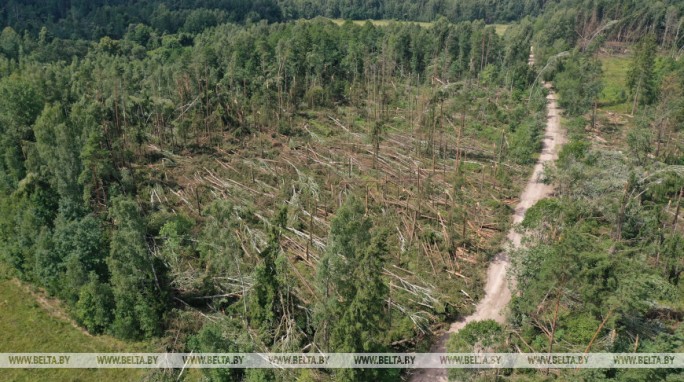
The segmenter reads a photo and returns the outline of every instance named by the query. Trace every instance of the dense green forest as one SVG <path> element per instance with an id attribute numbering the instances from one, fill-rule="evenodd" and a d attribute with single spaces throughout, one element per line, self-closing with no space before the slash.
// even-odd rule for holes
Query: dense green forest
<path id="1" fill-rule="evenodd" d="M 160 34 L 182 32 L 197 33 L 209 27 L 228 22 L 241 22 L 265 20 L 273 22 L 282 20 L 282 13 L 280 7 L 274 0 L 225 0 L 215 1 L 197 0 L 175 1 L 149 0 L 113 0 L 74 1 L 66 0 L 42 1 L 7 0 L 0 8 L 0 23 L 21 32 L 25 30 L 37 33 L 43 27 L 48 27 L 52 34 L 64 38 L 83 38 L 92 39 L 108 36 L 115 38 L 123 37 L 131 25 L 144 24 L 152 28 Z"/>
<path id="2" fill-rule="evenodd" d="M 569 141 L 544 179 L 556 186 L 556 194 L 531 208 L 520 228 L 527 247 L 512 255 L 517 287 L 505 326 L 489 321 L 471 324 L 451 337 L 450 352 L 487 348 L 499 351 L 683 352 L 684 241 L 681 220 L 684 153 L 679 128 L 684 120 L 683 14 L 681 2 L 583 1 L 320 1 L 29 1 L 9 1 L 0 6 L 0 257 L 3 273 L 63 301 L 68 315 L 91 334 L 109 334 L 128 341 L 148 341 L 156 350 L 184 352 L 319 351 L 356 352 L 427 351 L 439 326 L 469 315 L 482 295 L 487 263 L 501 251 L 520 189 L 537 158 L 546 118 L 544 79 L 557 87 Z M 213 381 L 398 380 L 398 369 L 283 370 L 208 369 L 203 377 Z M 453 380 L 489 380 L 508 377 L 518 380 L 679 380 L 680 370 L 567 371 L 543 374 L 531 371 L 452 371 Z M 390 19 L 432 22 L 427 27 L 408 22 L 338 24 L 320 16 L 349 19 Z M 193 378 L 178 371 L 153 371 L 150 380 Z M 502 36 L 496 33 L 493 22 L 512 22 Z M 527 65 L 531 46 L 537 57 L 535 65 Z M 619 67 L 625 75 L 617 83 L 613 71 Z"/>
<path id="3" fill-rule="evenodd" d="M 321 1 L 299 0 L 279 0 L 285 18 L 310 18 L 323 15 L 327 17 L 359 20 L 370 19 L 386 19 L 420 21 L 433 21 L 443 16 L 453 22 L 476 20 L 482 20 L 488 23 L 501 22 L 508 22 L 539 14 L 542 10 L 546 2 L 539 0 L 509 1 L 453 0 L 431 0 L 411 1 L 401 0 L 397 1 L 385 0 L 370 1 L 359 3 L 347 0 L 331 0 Z"/>
<path id="4" fill-rule="evenodd" d="M 176 1 L 160 0 L 73 1 L 65 0 L 43 1 L 23 1 L 9 0 L 0 9 L 0 22 L 17 30 L 39 31 L 42 26 L 48 26 L 59 37 L 122 37 L 130 24 L 145 23 L 161 33 L 175 33 L 180 31 L 194 33 L 208 27 L 227 22 L 251 22 L 263 19 L 271 22 L 321 16 L 356 20 L 375 19 L 387 19 L 421 21 L 432 21 L 444 16 L 452 22 L 482 20 L 488 23 L 513 21 L 528 15 L 537 15 L 543 8 L 546 2 L 539 0 L 517 1 L 483 1 L 479 0 L 457 1 L 452 0 L 392 1 L 381 0 L 358 2 L 344 0 L 311 1 L 307 0 L 223 0 L 217 1 L 195 0 Z"/>
<path id="5" fill-rule="evenodd" d="M 0 25 L 10 26 L 20 33 L 27 31 L 37 34 L 43 26 L 47 26 L 52 34 L 61 38 L 84 38 L 93 39 L 105 36 L 121 39 L 135 24 L 145 24 L 159 34 L 180 32 L 197 33 L 206 28 L 228 22 L 247 23 L 263 20 L 274 22 L 321 16 L 353 20 L 384 19 L 431 22 L 443 17 L 452 22 L 482 20 L 487 23 L 505 23 L 538 16 L 537 22 L 547 27 L 546 39 L 590 39 L 595 26 L 611 23 L 611 39 L 635 41 L 646 32 L 655 33 L 667 43 L 674 43 L 682 37 L 680 20 L 684 7 L 679 1 L 671 0 L 644 2 L 621 0 L 508 0 L 500 1 L 474 0 L 369 1 L 331 0 L 320 1 L 300 0 L 223 0 L 217 1 L 195 0 L 174 1 L 162 0 L 71 1 L 67 0 L 33 1 L 7 0 L 0 8 Z"/>

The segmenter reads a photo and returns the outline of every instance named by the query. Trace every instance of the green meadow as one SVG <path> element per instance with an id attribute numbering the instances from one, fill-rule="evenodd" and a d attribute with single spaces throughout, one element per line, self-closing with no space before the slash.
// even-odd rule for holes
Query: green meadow
<path id="1" fill-rule="evenodd" d="M 613 56 L 615 55 L 606 55 L 600 57 L 601 62 L 604 75 L 604 87 L 599 102 L 603 110 L 621 113 L 631 113 L 631 106 L 628 100 L 628 90 L 626 84 L 626 79 L 630 61 L 630 57 L 623 55 Z"/>
<path id="2" fill-rule="evenodd" d="M 145 344 L 137 343 L 125 343 L 109 336 L 92 336 L 74 325 L 67 317 L 58 301 L 45 296 L 14 280 L 2 275 L 0 269 L 0 353 L 75 352 L 127 352 L 150 351 Z M 147 372 L 145 370 L 125 369 L 0 369 L 0 381 L 51 381 L 55 382 L 68 381 L 124 381 L 141 380 Z"/>
<path id="3" fill-rule="evenodd" d="M 379 26 L 386 26 L 394 22 L 407 23 L 417 24 L 422 27 L 426 27 L 428 28 L 432 26 L 433 22 L 425 22 L 403 21 L 389 20 L 383 19 L 385 20 L 353 20 L 352 22 L 358 25 L 362 25 L 366 23 L 366 22 L 370 22 L 374 25 Z M 499 36 L 503 36 L 510 25 L 506 24 L 490 24 L 495 28 L 496 32 Z M 345 24 L 346 20 L 342 19 L 332 19 L 330 20 L 339 25 Z"/>

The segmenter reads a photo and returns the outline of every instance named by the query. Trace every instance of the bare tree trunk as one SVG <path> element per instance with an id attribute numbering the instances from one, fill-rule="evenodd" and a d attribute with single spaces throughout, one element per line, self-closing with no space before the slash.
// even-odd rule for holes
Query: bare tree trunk
<path id="1" fill-rule="evenodd" d="M 684 188 L 681 188 L 680 190 L 675 213 L 672 224 L 673 228 L 673 232 L 676 231 L 678 221 L 678 217 L 680 210 L 681 204 L 681 200 L 684 193 Z"/>
<path id="2" fill-rule="evenodd" d="M 633 352 L 635 352 L 636 353 L 638 348 L 639 342 L 639 335 L 637 334 L 635 341 Z"/>
<path id="3" fill-rule="evenodd" d="M 459 172 L 461 156 L 461 136 L 463 129 L 464 131 L 465 123 L 465 109 L 466 107 L 464 103 L 463 109 L 461 115 L 461 124 L 457 133 L 456 151 L 456 155 L 455 168 L 457 175 Z"/>
<path id="4" fill-rule="evenodd" d="M 658 124 L 657 132 L 656 149 L 655 157 L 658 158 L 660 154 L 661 143 L 663 130 L 663 122 L 661 119 Z"/>
<path id="5" fill-rule="evenodd" d="M 632 111 L 631 115 L 634 116 L 637 108 L 638 101 L 641 84 L 642 79 L 640 77 L 637 87 L 636 92 L 634 96 Z"/>
<path id="6" fill-rule="evenodd" d="M 553 350 L 553 345 L 557 324 L 558 314 L 562 293 L 559 291 L 558 297 L 555 306 L 554 313 L 554 317 L 552 323 L 551 333 L 549 337 L 549 342 L 548 351 L 549 355 Z M 549 373 L 549 369 L 547 369 L 546 373 L 548 374 Z"/>
<path id="7" fill-rule="evenodd" d="M 628 191 L 628 184 L 625 184 L 625 191 L 621 203 L 620 208 L 617 219 L 615 236 L 614 237 L 616 241 L 621 241 L 621 233 L 627 201 Z"/>
<path id="8" fill-rule="evenodd" d="M 585 354 L 589 352 L 595 340 L 603 327 L 614 311 L 611 309 L 608 313 L 595 332 L 590 341 L 587 347 L 584 352 Z M 637 337 L 637 343 L 638 341 L 638 335 Z"/>
<path id="9" fill-rule="evenodd" d="M 677 27 L 677 31 L 671 47 L 672 53 L 672 54 L 673 59 L 677 51 L 677 43 L 679 39 L 680 29 L 681 31 L 681 26 L 684 21 L 684 17 L 682 18 L 681 18 L 679 23 Z"/>
<path id="10" fill-rule="evenodd" d="M 557 326 L 558 313 L 560 304 L 561 296 L 562 298 L 562 293 L 559 293 L 556 302 L 554 310 L 554 317 L 552 323 L 551 334 L 549 340 L 548 353 L 551 353 L 553 349 L 553 344 L 555 335 L 555 331 Z"/>

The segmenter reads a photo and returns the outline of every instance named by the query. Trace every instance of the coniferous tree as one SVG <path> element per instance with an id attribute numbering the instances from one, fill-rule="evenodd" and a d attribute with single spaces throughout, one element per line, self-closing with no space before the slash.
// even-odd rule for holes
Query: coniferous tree
<path id="1" fill-rule="evenodd" d="M 317 308 L 316 317 L 319 330 L 317 334 L 325 350 L 341 352 L 380 352 L 386 348 L 384 335 L 388 329 L 385 308 L 389 289 L 382 278 L 384 262 L 388 253 L 387 244 L 387 235 L 382 232 L 371 236 L 372 223 L 364 214 L 364 207 L 357 198 L 350 196 L 338 211 L 331 225 L 330 238 L 331 244 L 319 267 L 319 284 L 324 294 L 324 299 Z M 343 369 L 336 371 L 336 379 L 344 381 L 381 380 L 397 376 L 392 373 L 376 369 Z"/>
<path id="2" fill-rule="evenodd" d="M 352 196 L 346 200 L 344 205 L 339 208 L 331 224 L 329 244 L 326 254 L 321 260 L 318 270 L 318 280 L 322 299 L 317 308 L 317 325 L 319 329 L 318 337 L 325 349 L 334 350 L 340 344 L 331 341 L 331 334 L 339 324 L 339 320 L 343 315 L 356 294 L 357 286 L 354 276 L 354 269 L 358 266 L 358 262 L 370 243 L 371 238 L 370 231 L 372 225 L 370 220 L 364 216 L 364 208 L 359 200 Z"/>
<path id="3" fill-rule="evenodd" d="M 389 289 L 382 277 L 383 267 L 388 253 L 386 233 L 382 232 L 373 236 L 372 241 L 360 258 L 354 272 L 354 281 L 357 286 L 353 299 L 348 303 L 342 316 L 331 334 L 331 346 L 338 352 L 363 353 L 382 352 L 387 351 L 385 335 L 389 328 L 389 322 L 387 318 L 386 303 L 389 293 Z M 373 380 L 377 381 L 388 380 L 396 380 L 399 370 L 366 369 L 345 369 L 337 371 L 336 376 L 338 380 L 359 381 Z"/>
<path id="4" fill-rule="evenodd" d="M 224 326 L 219 323 L 214 324 L 206 324 L 197 334 L 190 338 L 188 345 L 191 350 L 200 353 L 237 353 L 244 351 L 235 343 L 234 338 L 228 338 Z M 212 382 L 222 382 L 243 381 L 244 370 L 236 368 L 212 368 L 203 370 L 204 375 Z"/>
<path id="5" fill-rule="evenodd" d="M 632 113 L 635 112 L 638 104 L 650 104 L 655 101 L 657 94 L 657 81 L 655 71 L 655 62 L 657 47 L 655 36 L 651 34 L 645 37 L 637 44 L 627 76 L 627 85 L 630 90 L 633 101 L 633 106 Z"/>
<path id="6" fill-rule="evenodd" d="M 47 172 L 44 176 L 48 177 L 59 194 L 63 204 L 71 206 L 80 202 L 82 192 L 79 188 L 78 179 L 81 169 L 78 147 L 77 133 L 66 122 L 62 112 L 62 104 L 53 104 L 46 107 L 36 122 L 34 128 L 37 150 L 42 162 L 46 167 Z"/>
<path id="7" fill-rule="evenodd" d="M 93 271 L 89 276 L 87 283 L 81 288 L 75 308 L 75 313 L 77 321 L 83 325 L 90 333 L 102 333 L 108 330 L 111 324 L 115 307 L 113 301 L 113 297 L 111 288 L 108 283 L 102 283 Z"/>
<path id="8" fill-rule="evenodd" d="M 250 320 L 250 325 L 258 329 L 263 339 L 270 344 L 273 339 L 272 329 L 277 319 L 282 316 L 282 311 L 278 299 L 279 286 L 276 267 L 276 258 L 280 252 L 279 243 L 279 234 L 273 231 L 267 247 L 259 254 L 261 261 L 254 270 L 253 285 L 249 292 L 247 312 Z"/>
<path id="9" fill-rule="evenodd" d="M 115 227 L 112 235 L 110 255 L 107 261 L 108 267 L 111 274 L 111 283 L 115 306 L 115 311 L 113 325 L 113 332 L 118 336 L 125 338 L 138 338 L 147 337 L 159 334 L 163 330 L 167 291 L 164 282 L 164 274 L 162 265 L 149 253 L 145 240 L 145 229 L 139 208 L 132 200 L 120 197 L 113 201 L 110 213 Z"/>

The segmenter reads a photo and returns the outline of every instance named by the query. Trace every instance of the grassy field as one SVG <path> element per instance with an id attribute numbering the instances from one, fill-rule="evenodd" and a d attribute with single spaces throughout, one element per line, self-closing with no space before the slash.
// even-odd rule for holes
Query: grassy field
<path id="1" fill-rule="evenodd" d="M 374 25 L 379 26 L 386 26 L 393 22 L 411 23 L 421 25 L 419 26 L 428 28 L 432 26 L 432 22 L 421 22 L 407 21 L 385 20 L 353 20 L 352 22 L 358 25 L 362 25 L 366 23 L 366 22 L 370 22 Z M 496 32 L 499 36 L 503 36 L 510 25 L 506 24 L 491 24 L 495 27 Z M 339 25 L 344 24 L 346 20 L 342 19 L 332 19 L 330 20 Z"/>
<path id="2" fill-rule="evenodd" d="M 408 23 L 417 24 L 423 27 L 429 27 L 433 24 L 430 22 L 419 22 L 407 21 L 385 20 L 353 20 L 353 24 L 362 25 L 366 23 L 366 22 L 370 22 L 374 25 L 379 26 L 386 26 L 394 22 Z M 343 19 L 332 19 L 330 20 L 339 25 L 342 25 L 347 21 Z"/>
<path id="3" fill-rule="evenodd" d="M 618 55 L 605 55 L 600 57 L 603 67 L 604 77 L 604 88 L 599 102 L 603 110 L 619 113 L 631 113 L 631 106 L 627 99 L 628 90 L 626 86 L 626 79 L 630 60 L 630 56 Z"/>
<path id="4" fill-rule="evenodd" d="M 57 301 L 45 297 L 14 280 L 4 277 L 0 269 L 0 353 L 21 352 L 124 352 L 151 351 L 146 345 L 126 343 L 107 336 L 91 336 L 71 323 Z M 0 369 L 0 381 L 121 381 L 142 380 L 147 371 L 132 369 L 60 369 L 46 370 Z"/>
<path id="5" fill-rule="evenodd" d="M 509 26 L 508 24 L 492 24 L 495 28 L 497 35 L 502 36 L 504 35 L 507 30 L 508 30 Z"/>

